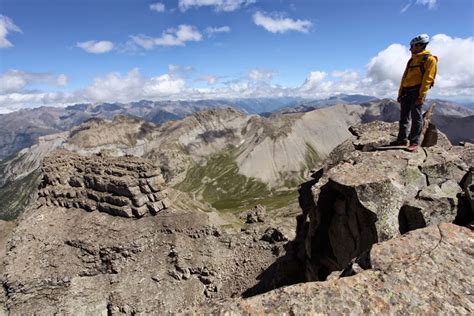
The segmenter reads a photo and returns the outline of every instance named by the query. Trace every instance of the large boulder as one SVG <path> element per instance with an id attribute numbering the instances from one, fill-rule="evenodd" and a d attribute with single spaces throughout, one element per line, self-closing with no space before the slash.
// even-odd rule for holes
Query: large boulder
<path id="1" fill-rule="evenodd" d="M 402 149 L 390 150 L 376 150 L 380 145 L 388 143 L 396 135 L 397 123 L 374 122 L 351 127 L 354 137 L 335 149 L 325 167 L 320 172 L 318 180 L 311 182 L 312 187 L 304 192 L 308 196 L 299 199 L 310 202 L 302 204 L 304 225 L 300 225 L 300 236 L 303 235 L 305 246 L 301 258 L 306 264 L 307 280 L 324 280 L 330 272 L 342 269 L 353 259 L 369 249 L 373 244 L 396 237 L 411 230 L 445 222 L 454 222 L 465 206 L 459 199 L 463 191 L 462 182 L 474 162 L 464 158 L 468 147 L 459 148 L 445 145 L 420 148 L 415 154 Z M 440 132 L 437 140 L 447 140 Z"/>

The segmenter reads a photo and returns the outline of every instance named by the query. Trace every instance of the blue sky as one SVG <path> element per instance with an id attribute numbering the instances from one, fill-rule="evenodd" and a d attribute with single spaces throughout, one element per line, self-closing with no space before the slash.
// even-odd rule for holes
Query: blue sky
<path id="1" fill-rule="evenodd" d="M 408 43 L 416 34 L 427 33 L 433 37 L 429 49 L 440 58 L 440 74 L 431 96 L 449 99 L 474 100 L 474 7 L 470 0 L 262 0 L 3 0 L 0 9 L 0 113 L 23 107 L 43 105 L 64 105 L 78 102 L 131 101 L 135 99 L 194 99 L 220 97 L 302 96 L 319 98 L 339 93 L 356 93 L 376 95 L 382 97 L 394 97 L 404 65 L 409 58 Z"/>

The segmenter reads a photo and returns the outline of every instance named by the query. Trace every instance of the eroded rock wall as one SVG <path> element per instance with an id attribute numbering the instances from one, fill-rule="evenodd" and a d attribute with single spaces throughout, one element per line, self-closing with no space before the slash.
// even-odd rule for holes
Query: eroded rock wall
<path id="1" fill-rule="evenodd" d="M 148 160 L 136 157 L 112 157 L 94 156 L 86 157 L 64 150 L 57 150 L 46 158 L 43 165 L 43 178 L 38 195 L 40 204 L 70 208 L 79 208 L 88 211 L 99 211 L 118 216 L 139 218 L 148 214 L 155 215 L 160 211 L 170 206 L 167 189 L 159 168 L 155 166 Z"/>

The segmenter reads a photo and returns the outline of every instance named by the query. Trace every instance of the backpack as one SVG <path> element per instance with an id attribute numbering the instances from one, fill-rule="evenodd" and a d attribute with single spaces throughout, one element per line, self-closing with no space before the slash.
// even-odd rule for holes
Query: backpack
<path id="1" fill-rule="evenodd" d="M 434 55 L 429 54 L 425 54 L 422 59 L 421 64 L 416 65 L 412 66 L 410 64 L 412 60 L 412 58 L 411 57 L 407 63 L 406 69 L 408 70 L 408 68 L 417 68 L 419 67 L 423 77 L 425 73 L 425 65 L 431 55 L 432 56 L 435 58 L 436 62 L 438 62 L 438 57 Z M 430 86 L 431 89 L 434 85 L 434 80 Z M 407 76 L 406 75 L 406 72 L 405 72 L 403 77 Z"/>

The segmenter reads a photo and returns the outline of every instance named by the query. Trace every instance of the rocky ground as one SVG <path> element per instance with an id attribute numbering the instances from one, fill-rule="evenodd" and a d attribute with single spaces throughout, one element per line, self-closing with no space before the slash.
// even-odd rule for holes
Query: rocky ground
<path id="1" fill-rule="evenodd" d="M 472 314 L 474 307 L 472 296 L 474 254 L 473 215 L 473 184 L 474 145 L 467 143 L 463 146 L 453 146 L 442 133 L 435 133 L 429 146 L 412 153 L 401 150 L 377 150 L 378 146 L 394 138 L 397 124 L 374 122 L 351 127 L 352 137 L 335 149 L 323 167 L 314 173 L 312 180 L 302 184 L 299 191 L 300 215 L 285 225 L 259 205 L 231 221 L 221 220 L 219 215 L 188 208 L 175 199 L 187 197 L 165 187 L 154 165 L 141 158 L 125 157 L 122 164 L 115 158 L 100 156 L 83 157 L 65 152 L 56 152 L 45 161 L 39 199 L 22 216 L 7 246 L 6 263 L 3 281 L 5 309 L 11 314 L 30 313 L 138 314 L 187 312 L 286 313 L 345 313 L 366 314 L 425 313 Z M 170 192 L 167 205 L 155 210 L 156 192 Z M 282 215 L 295 214 L 294 209 L 280 209 Z"/>
<path id="2" fill-rule="evenodd" d="M 221 301 L 189 310 L 195 313 L 209 312 L 219 314 L 265 314 L 269 313 L 298 314 L 457 314 L 465 315 L 474 313 L 473 285 L 474 277 L 474 238 L 473 227 L 474 213 L 473 200 L 474 184 L 473 179 L 474 145 L 452 146 L 443 134 L 436 132 L 436 143 L 412 153 L 401 150 L 378 150 L 378 146 L 385 144 L 397 134 L 397 124 L 375 122 L 351 127 L 354 136 L 336 148 L 323 168 L 314 174 L 314 178 L 300 187 L 300 203 L 304 213 L 299 218 L 296 240 L 299 258 L 305 268 L 305 283 L 289 286 L 247 299 Z"/>
<path id="3" fill-rule="evenodd" d="M 242 214 L 239 230 L 216 225 L 215 213 L 181 209 L 167 203 L 166 207 L 156 208 L 156 194 L 166 190 L 157 172 L 149 162 L 140 158 L 124 157 L 119 161 L 112 157 L 84 157 L 64 151 L 57 151 L 47 158 L 43 167 L 43 178 L 38 200 L 26 211 L 8 244 L 3 285 L 6 297 L 1 297 L 9 313 L 71 313 L 75 314 L 177 312 L 187 307 L 221 298 L 239 297 L 245 292 L 262 292 L 285 281 L 266 276 L 265 280 L 259 280 L 260 274 L 281 257 L 292 251 L 286 244 L 289 237 L 272 222 L 263 208 L 259 208 L 258 215 Z M 143 205 L 147 212 L 138 212 Z"/>
<path id="4" fill-rule="evenodd" d="M 466 224 L 474 219 L 469 205 L 472 192 L 472 173 L 474 161 L 474 147 L 471 143 L 464 146 L 452 146 L 443 134 L 439 133 L 436 146 L 422 147 L 415 153 L 398 149 L 392 150 L 375 150 L 382 144 L 386 144 L 397 135 L 397 123 L 373 122 L 352 127 L 353 137 L 336 148 L 332 153 L 324 168 L 314 175 L 316 179 L 303 185 L 299 197 L 304 201 L 300 229 L 299 233 L 305 244 L 305 253 L 302 259 L 306 261 L 307 280 L 324 280 L 329 273 L 345 268 L 352 258 L 356 257 L 369 249 L 372 244 L 396 237 L 411 230 L 445 222 L 456 222 Z"/>
<path id="5" fill-rule="evenodd" d="M 398 314 L 410 314 L 433 315 L 445 314 L 456 315 L 472 315 L 474 310 L 473 287 L 474 276 L 473 265 L 474 233 L 470 229 L 451 224 L 440 224 L 413 231 L 400 237 L 374 245 L 370 251 L 370 258 L 365 269 L 359 267 L 350 271 L 349 277 L 340 277 L 336 275 L 326 282 L 309 282 L 282 288 L 244 300 L 224 301 L 192 311 L 196 313 L 233 314 L 265 314 L 272 313 L 292 315 L 309 314 L 393 315 Z M 348 271 L 340 271 L 339 275 L 344 275 Z"/>

